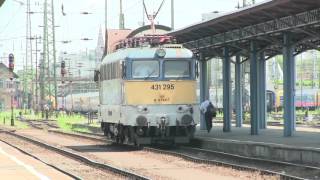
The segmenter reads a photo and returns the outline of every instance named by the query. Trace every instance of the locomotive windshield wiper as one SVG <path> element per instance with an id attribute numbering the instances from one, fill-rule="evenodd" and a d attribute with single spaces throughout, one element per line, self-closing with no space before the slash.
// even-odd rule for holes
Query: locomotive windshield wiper
<path id="1" fill-rule="evenodd" d="M 152 71 L 152 72 L 148 74 L 149 75 L 145 77 L 144 80 L 148 79 L 154 74 L 155 70 Z"/>
<path id="2" fill-rule="evenodd" d="M 190 78 L 190 76 L 181 75 L 181 76 L 174 77 L 175 80 L 182 80 L 188 78 Z"/>

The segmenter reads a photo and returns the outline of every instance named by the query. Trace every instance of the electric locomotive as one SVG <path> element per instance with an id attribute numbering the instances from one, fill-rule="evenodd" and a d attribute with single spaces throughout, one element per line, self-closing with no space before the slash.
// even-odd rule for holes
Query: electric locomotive
<path id="1" fill-rule="evenodd" d="M 133 143 L 139 145 L 156 143 L 161 142 L 188 143 L 193 136 L 196 124 L 198 124 L 200 114 L 196 94 L 196 84 L 197 64 L 192 52 L 178 44 L 173 44 L 163 43 L 162 40 L 169 42 L 172 38 L 160 36 L 145 37 L 128 40 L 120 45 L 119 49 L 112 53 L 105 56 L 100 66 L 95 73 L 95 79 L 99 84 L 99 99 L 100 103 L 98 115 L 104 134 L 118 143 Z"/>

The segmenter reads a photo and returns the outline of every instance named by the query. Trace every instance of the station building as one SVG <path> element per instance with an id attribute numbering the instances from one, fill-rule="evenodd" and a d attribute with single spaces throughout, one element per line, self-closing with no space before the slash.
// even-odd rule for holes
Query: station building
<path id="1" fill-rule="evenodd" d="M 14 78 L 13 79 L 11 83 L 10 77 L 12 76 L 12 75 L 8 68 L 5 64 L 1 63 L 0 64 L 0 111 L 2 111 L 7 110 L 11 108 L 11 95 L 13 95 L 13 107 L 15 108 L 20 107 L 20 102 L 21 104 L 20 97 L 21 91 L 20 86 L 20 82 L 18 79 L 18 78 L 17 74 L 13 73 Z"/>

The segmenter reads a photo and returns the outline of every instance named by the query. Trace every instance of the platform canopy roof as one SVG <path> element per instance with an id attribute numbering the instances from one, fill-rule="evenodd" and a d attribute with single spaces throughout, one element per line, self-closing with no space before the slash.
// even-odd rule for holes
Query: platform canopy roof
<path id="1" fill-rule="evenodd" d="M 275 33 L 287 31 L 298 32 L 303 34 L 297 34 L 297 41 L 300 41 L 309 37 L 319 37 L 320 33 L 319 27 L 320 15 L 320 0 L 268 0 L 257 4 L 231 12 L 222 14 L 215 18 L 197 23 L 187 27 L 170 32 L 169 35 L 175 36 L 179 43 L 185 44 L 185 46 L 191 49 L 204 49 L 210 47 L 215 47 L 233 43 L 233 47 L 238 47 L 238 49 L 244 49 L 248 46 L 243 46 L 246 41 L 252 39 L 264 40 L 264 45 L 277 44 L 277 41 L 282 41 L 281 36 L 277 37 Z M 270 41 L 274 41 L 271 44 Z"/>

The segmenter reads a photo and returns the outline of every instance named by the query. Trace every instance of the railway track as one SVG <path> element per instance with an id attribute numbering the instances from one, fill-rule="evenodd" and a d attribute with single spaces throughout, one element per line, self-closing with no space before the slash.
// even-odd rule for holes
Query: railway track
<path id="1" fill-rule="evenodd" d="M 37 129 L 56 129 L 60 128 L 56 125 L 55 121 L 51 120 L 23 120 L 31 127 Z"/>
<path id="2" fill-rule="evenodd" d="M 277 161 L 256 158 L 252 158 L 225 153 L 194 148 L 194 147 L 181 146 L 173 148 L 153 147 L 143 147 L 142 151 L 143 150 L 161 154 L 169 155 L 185 159 L 185 160 L 197 163 L 222 166 L 243 171 L 247 171 L 258 172 L 263 175 L 269 175 L 278 176 L 282 179 L 320 179 L 320 170 L 318 167 L 314 167 L 296 164 Z M 78 132 L 77 134 L 73 133 L 67 133 L 55 130 L 49 130 L 47 131 L 54 133 L 75 137 L 88 139 L 96 141 L 104 142 L 108 141 L 103 135 L 97 134 Z M 43 129 L 41 126 L 36 129 Z"/>
<path id="3" fill-rule="evenodd" d="M 100 169 L 105 171 L 114 173 L 121 176 L 125 177 L 129 179 L 144 180 L 148 180 L 149 178 L 136 174 L 130 171 L 118 168 L 114 166 L 103 163 L 101 163 L 97 162 L 79 154 L 69 151 L 60 147 L 57 147 L 37 140 L 23 135 L 17 134 L 11 131 L 2 131 L 2 132 L 15 137 L 22 140 L 32 143 L 36 145 L 56 152 L 66 157 L 71 158 L 75 160 L 80 161 L 85 164 L 92 167 Z M 22 150 L 21 147 L 20 150 Z"/>
<path id="4" fill-rule="evenodd" d="M 162 154 L 169 154 L 189 160 L 195 162 L 215 165 L 233 168 L 233 169 L 249 171 L 257 171 L 262 174 L 269 175 L 276 175 L 280 177 L 280 179 L 292 179 L 296 180 L 309 179 L 318 179 L 320 178 L 316 175 L 320 175 L 320 169 L 316 167 L 313 167 L 283 162 L 254 158 L 245 157 L 232 154 L 225 153 L 212 151 L 202 149 L 187 147 L 181 147 L 171 150 L 166 150 L 159 148 L 144 147 L 144 149 L 149 151 L 156 152 Z M 304 176 L 303 177 L 298 175 L 297 176 L 298 172 L 303 172 Z M 289 175 L 296 171 L 295 175 Z M 282 168 L 281 172 L 278 171 Z"/>
<path id="5" fill-rule="evenodd" d="M 208 150 L 185 146 L 181 146 L 172 148 L 165 147 L 143 147 L 142 149 L 145 151 L 169 155 L 185 159 L 186 160 L 198 163 L 214 165 L 221 166 L 244 171 L 250 171 L 259 172 L 260 174 L 278 176 L 282 179 L 292 179 L 296 180 L 309 179 L 320 179 L 320 168 L 298 164 L 263 159 L 246 157 L 232 154 Z M 92 140 L 101 141 L 108 141 L 102 135 L 98 135 L 90 133 L 84 133 L 85 135 L 70 133 L 68 133 L 52 130 L 50 132 L 81 138 L 87 138 Z"/>
<path id="6" fill-rule="evenodd" d="M 179 157 L 166 154 L 161 155 L 157 153 L 151 152 L 141 148 L 137 148 L 133 146 L 125 145 L 119 145 L 108 143 L 104 137 L 98 136 L 90 136 L 92 137 L 82 135 L 65 133 L 62 134 L 58 132 L 54 133 L 50 130 L 47 132 L 29 129 L 30 130 L 19 130 L 15 132 L 36 140 L 52 144 L 62 149 L 66 149 L 72 152 L 78 153 L 90 159 L 103 164 L 110 164 L 116 167 L 120 167 L 127 170 L 128 169 L 131 171 L 153 179 L 181 179 L 183 173 L 186 179 L 194 179 L 197 177 L 201 177 L 204 179 L 220 179 L 228 177 L 232 179 L 238 179 L 238 177 L 243 177 L 239 179 L 280 179 L 269 175 L 262 175 L 257 172 L 240 171 L 229 168 L 194 162 L 189 161 Z M 132 179 L 139 179 L 137 178 L 129 178 Z"/>

